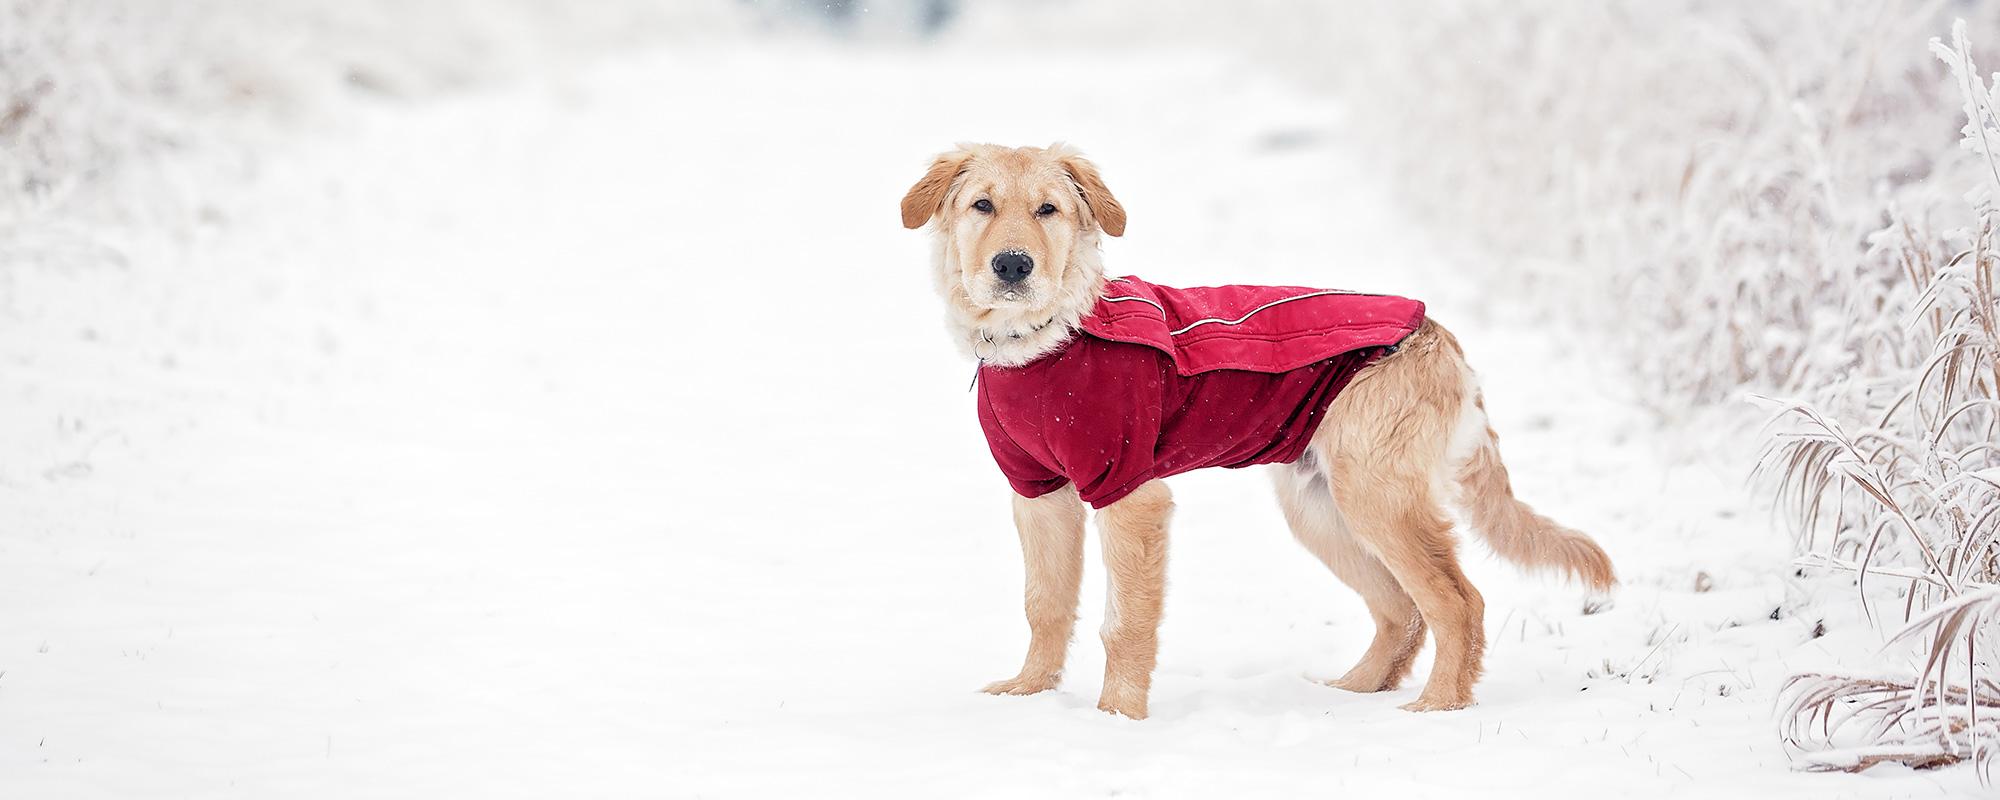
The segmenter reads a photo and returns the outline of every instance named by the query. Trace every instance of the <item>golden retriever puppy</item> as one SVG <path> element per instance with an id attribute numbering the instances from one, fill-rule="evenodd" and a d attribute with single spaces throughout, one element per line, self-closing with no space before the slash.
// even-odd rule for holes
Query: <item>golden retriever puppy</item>
<path id="1" fill-rule="evenodd" d="M 950 336 L 978 361 L 980 423 L 1013 493 L 1013 514 L 1024 552 L 1030 644 L 1019 674 L 985 687 L 992 694 L 1031 694 L 1056 687 L 1076 618 L 1087 506 L 1095 506 L 1111 586 L 1101 635 L 1108 658 L 1098 708 L 1135 719 L 1146 717 L 1163 595 L 1171 496 L 1161 478 L 1198 468 L 1272 464 L 1278 499 L 1295 537 L 1366 601 L 1377 630 L 1361 661 L 1331 685 L 1359 693 L 1392 690 L 1406 677 L 1427 630 L 1437 646 L 1435 665 L 1419 697 L 1402 707 L 1418 712 L 1470 706 L 1484 646 L 1482 597 L 1460 569 L 1446 504 L 1458 506 L 1498 554 L 1522 566 L 1558 569 L 1598 590 L 1615 584 L 1611 560 L 1590 538 L 1541 516 L 1514 497 L 1473 374 L 1452 334 L 1424 316 L 1421 303 L 1402 298 L 1293 287 L 1174 289 L 1104 274 L 1099 236 L 1124 234 L 1127 215 L 1096 169 L 1075 150 L 1059 144 L 1048 148 L 963 145 L 938 157 L 901 201 L 903 224 L 912 229 L 933 223 L 935 286 L 945 301 Z"/>

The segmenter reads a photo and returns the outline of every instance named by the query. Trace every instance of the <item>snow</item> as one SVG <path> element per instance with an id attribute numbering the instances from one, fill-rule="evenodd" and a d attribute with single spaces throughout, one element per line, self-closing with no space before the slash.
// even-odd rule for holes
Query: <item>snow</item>
<path id="1" fill-rule="evenodd" d="M 1836 590 L 1789 579 L 1789 541 L 1752 504 L 1740 458 L 1710 445 L 1696 421 L 1647 418 L 1614 364 L 1457 280 L 1461 258 L 1399 215 L 1371 156 L 1345 137 L 1339 109 L 1251 63 L 1178 51 L 1018 55 L 1046 80 L 969 80 L 974 53 L 910 47 L 863 51 L 786 41 L 611 57 L 591 71 L 419 102 L 357 105 L 352 121 L 261 156 L 235 180 L 189 168 L 178 190 L 205 203 L 198 228 L 104 227 L 84 246 L 0 267 L 0 273 L 0 796 L 1160 796 L 1674 796 L 1849 797 L 1964 795 L 1976 786 L 1968 770 L 1795 773 L 1770 718 L 1782 679 L 1881 644 L 1838 600 L 1791 596 Z M 1006 492 L 977 432 L 965 364 L 942 334 L 922 237 L 897 225 L 896 202 L 933 153 L 960 139 L 1042 144 L 1060 138 L 1086 148 L 1132 216 L 1128 235 L 1107 245 L 1107 265 L 1167 284 L 1283 281 L 1422 297 L 1467 346 L 1521 496 L 1607 547 L 1626 583 L 1598 614 L 1582 590 L 1516 572 L 1467 539 L 1468 568 L 1487 598 L 1490 647 L 1476 708 L 1427 716 L 1400 712 L 1428 670 L 1387 696 L 1350 695 L 1312 682 L 1339 675 L 1365 649 L 1372 627 L 1357 599 L 1290 540 L 1258 470 L 1181 477 L 1153 718 L 1138 723 L 1096 712 L 1103 579 L 1093 544 L 1078 640 L 1061 690 L 1027 698 L 991 698 L 975 690 L 1014 671 L 1027 641 Z M 1772 609 L 1827 608 L 1829 636 L 1812 638 L 1816 618 Z"/>

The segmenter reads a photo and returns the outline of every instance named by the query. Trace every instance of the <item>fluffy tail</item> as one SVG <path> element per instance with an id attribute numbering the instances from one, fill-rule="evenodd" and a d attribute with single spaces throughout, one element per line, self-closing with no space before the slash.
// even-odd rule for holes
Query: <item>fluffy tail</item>
<path id="1" fill-rule="evenodd" d="M 1587 535 L 1554 522 L 1514 497 L 1507 469 L 1500 459 L 1496 434 L 1479 419 L 1485 433 L 1461 467 L 1457 478 L 1461 492 L 1459 500 L 1473 527 L 1497 554 L 1525 568 L 1556 569 L 1596 590 L 1607 590 L 1617 582 L 1609 556 Z"/>

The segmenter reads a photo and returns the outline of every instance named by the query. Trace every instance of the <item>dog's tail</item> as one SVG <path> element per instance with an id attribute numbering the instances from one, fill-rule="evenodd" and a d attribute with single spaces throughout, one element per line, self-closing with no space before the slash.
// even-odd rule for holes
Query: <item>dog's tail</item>
<path id="1" fill-rule="evenodd" d="M 1497 437 L 1485 419 L 1482 400 L 1474 393 L 1470 411 L 1459 424 L 1478 427 L 1468 431 L 1471 449 L 1457 467 L 1458 504 L 1470 519 L 1472 526 L 1498 555 L 1525 568 L 1558 570 L 1596 590 L 1607 590 L 1617 582 L 1609 556 L 1588 535 L 1554 522 L 1514 497 L 1507 470 L 1498 452 Z M 1476 385 L 1466 389 L 1476 393 Z"/>

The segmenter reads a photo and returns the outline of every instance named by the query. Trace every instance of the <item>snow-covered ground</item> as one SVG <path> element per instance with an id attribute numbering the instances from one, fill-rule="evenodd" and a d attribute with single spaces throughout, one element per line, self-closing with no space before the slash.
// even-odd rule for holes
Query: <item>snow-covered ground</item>
<path id="1" fill-rule="evenodd" d="M 188 172 L 200 227 L 93 229 L 96 245 L 0 269 L 0 797 L 1171 796 L 1653 796 L 1862 797 L 1963 795 L 1971 772 L 1794 773 L 1770 720 L 1782 678 L 1880 644 L 1850 613 L 1820 622 L 1789 580 L 1789 543 L 1750 502 L 1741 453 L 1717 448 L 1695 422 L 1649 420 L 1589 344 L 1457 287 L 1458 256 L 1399 218 L 1369 156 L 1344 139 L 1338 109 L 1245 63 L 1167 51 L 1103 56 L 1017 54 L 1041 80 L 980 80 L 974 54 L 921 49 L 857 51 L 791 42 L 615 58 L 585 75 L 414 104 L 365 106 L 350 124 L 262 156 L 241 181 Z M 1467 541 L 1474 578 L 1487 595 L 1491 646 L 1477 708 L 1429 716 L 1399 712 L 1428 671 L 1390 695 L 1351 695 L 1318 684 L 1358 658 L 1373 629 L 1359 601 L 1289 539 L 1257 469 L 1183 476 L 1152 719 L 1137 723 L 1096 712 L 1102 577 L 1093 555 L 1069 676 L 1058 693 L 994 699 L 975 690 L 1014 671 L 1026 640 L 1006 492 L 976 430 L 966 364 L 942 336 L 922 237 L 897 225 L 896 202 L 933 153 L 957 141 L 1077 142 L 1096 158 L 1132 217 L 1127 237 L 1107 245 L 1109 267 L 1165 283 L 1284 282 L 1389 291 L 1423 298 L 1468 346 L 1522 496 L 1603 542 L 1626 580 L 1609 607 L 1588 612 L 1582 590 L 1517 574 Z"/>

